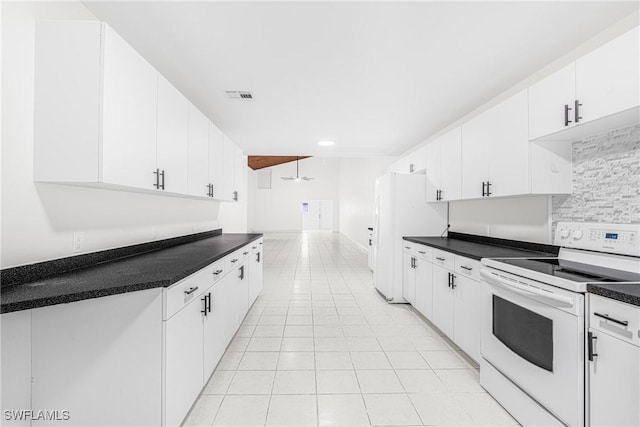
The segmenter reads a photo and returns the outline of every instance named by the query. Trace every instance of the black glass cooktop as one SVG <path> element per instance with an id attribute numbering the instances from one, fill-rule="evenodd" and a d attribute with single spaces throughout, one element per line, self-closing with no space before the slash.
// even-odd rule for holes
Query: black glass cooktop
<path id="1" fill-rule="evenodd" d="M 508 264 L 576 282 L 589 283 L 640 282 L 640 273 L 629 272 L 575 262 L 563 260 L 556 258 L 524 258 L 518 259 L 515 258 L 511 259 L 501 259 L 498 261 Z"/>

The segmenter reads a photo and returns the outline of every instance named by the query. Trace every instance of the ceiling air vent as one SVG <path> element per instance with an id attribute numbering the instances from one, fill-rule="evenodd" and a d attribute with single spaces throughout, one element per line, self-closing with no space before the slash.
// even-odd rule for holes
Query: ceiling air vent
<path id="1" fill-rule="evenodd" d="M 248 91 L 225 91 L 227 97 L 233 99 L 242 99 L 249 100 L 253 99 L 252 93 Z"/>

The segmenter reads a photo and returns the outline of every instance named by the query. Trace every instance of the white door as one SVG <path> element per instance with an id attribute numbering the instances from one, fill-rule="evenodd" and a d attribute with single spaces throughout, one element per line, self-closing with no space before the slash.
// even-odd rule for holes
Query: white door
<path id="1" fill-rule="evenodd" d="M 433 315 L 432 311 L 433 307 L 432 301 L 433 297 L 433 264 L 423 259 L 417 258 L 415 262 L 416 266 L 415 272 L 415 308 L 422 314 L 429 319 L 432 319 Z"/>
<path id="2" fill-rule="evenodd" d="M 403 297 L 411 304 L 415 306 L 416 278 L 416 271 L 414 267 L 414 259 L 415 259 L 411 253 L 403 252 L 402 262 L 403 278 Z"/>
<path id="3" fill-rule="evenodd" d="M 572 110 L 568 111 L 565 121 L 565 106 L 573 109 L 575 98 L 575 81 L 576 77 L 575 62 L 568 65 L 528 88 L 529 124 L 529 136 L 531 140 L 555 133 L 573 125 L 574 118 Z"/>
<path id="4" fill-rule="evenodd" d="M 302 230 L 305 231 L 320 230 L 320 200 L 307 200 L 302 202 Z"/>
<path id="5" fill-rule="evenodd" d="M 590 417 L 592 426 L 640 426 L 640 348 L 596 330 L 590 329 L 594 337 L 594 351 L 597 355 L 589 364 L 589 379 Z"/>
<path id="6" fill-rule="evenodd" d="M 319 200 L 319 230 L 329 231 L 333 229 L 333 200 Z"/>
<path id="7" fill-rule="evenodd" d="M 224 164 L 225 160 L 224 153 L 224 136 L 221 130 L 216 125 L 209 121 L 209 181 L 213 186 L 213 197 L 218 200 L 224 200 L 225 196 L 224 186 L 225 184 L 224 175 L 225 171 Z"/>
<path id="8" fill-rule="evenodd" d="M 189 103 L 188 134 L 188 193 L 197 196 L 209 196 L 209 189 L 208 185 L 212 182 L 209 179 L 210 156 L 209 139 L 209 120 L 193 105 Z"/>
<path id="9" fill-rule="evenodd" d="M 156 141 L 158 72 L 116 33 L 109 26 L 104 26 L 104 49 L 102 151 L 103 160 L 102 181 L 106 183 L 149 189 L 153 189 L 156 182 Z"/>
<path id="10" fill-rule="evenodd" d="M 166 326 L 165 344 L 166 348 L 165 363 L 165 399 L 166 405 L 165 416 L 166 426 L 179 426 L 188 412 L 201 389 L 204 382 L 203 314 L 204 306 L 204 295 L 194 299 L 185 307 L 165 322 Z"/>
<path id="11" fill-rule="evenodd" d="M 438 201 L 439 190 L 441 189 L 441 153 L 442 145 L 439 138 L 438 140 L 433 141 L 426 146 L 426 202 L 433 202 Z"/>
<path id="12" fill-rule="evenodd" d="M 483 198 L 484 184 L 487 181 L 488 175 L 490 140 L 489 136 L 493 130 L 494 123 L 490 119 L 487 111 L 466 123 L 462 127 L 462 140 L 461 144 L 462 148 L 461 163 L 461 195 L 462 199 Z"/>
<path id="13" fill-rule="evenodd" d="M 461 275 L 456 275 L 454 279 L 455 310 L 454 329 L 454 340 L 456 344 L 477 362 L 480 362 L 480 326 L 481 322 L 480 311 L 481 286 L 480 283 Z"/>
<path id="14" fill-rule="evenodd" d="M 582 119 L 578 123 L 586 122 L 629 109 L 640 105 L 640 54 L 639 49 L 640 27 L 635 27 L 634 29 L 586 55 L 576 61 L 576 99 L 583 105 L 578 108 Z"/>
<path id="15" fill-rule="evenodd" d="M 252 252 L 249 261 L 249 306 L 251 306 L 262 290 L 263 278 L 263 270 L 262 247 L 255 242 L 255 249 L 252 248 Z"/>
<path id="16" fill-rule="evenodd" d="M 204 326 L 203 354 L 204 364 L 204 381 L 207 381 L 223 354 L 227 344 L 225 337 L 225 307 L 230 303 L 225 298 L 223 287 L 218 282 L 211 287 L 204 295 L 208 300 L 208 310 L 203 322 Z"/>
<path id="17" fill-rule="evenodd" d="M 491 110 L 489 121 L 491 128 L 489 134 L 489 172 L 488 181 L 490 185 L 489 191 L 492 197 L 505 196 L 529 193 L 529 151 L 527 91 L 524 90 L 499 104 Z"/>
<path id="18" fill-rule="evenodd" d="M 432 322 L 444 333 L 453 340 L 454 334 L 454 296 L 449 285 L 449 271 L 437 265 L 433 265 L 433 313 Z"/>
<path id="19" fill-rule="evenodd" d="M 188 149 L 189 117 L 189 101 L 167 80 L 160 74 L 158 80 L 157 135 L 157 167 L 162 173 L 160 180 L 164 191 L 187 194 L 188 164 Z"/>
<path id="20" fill-rule="evenodd" d="M 446 201 L 457 200 L 461 199 L 462 155 L 461 127 L 457 127 L 441 137 L 440 142 L 441 146 L 440 159 L 440 167 L 441 171 L 440 178 L 440 201 Z"/>
<path id="21" fill-rule="evenodd" d="M 223 134 L 223 160 L 222 169 L 223 173 L 222 178 L 222 200 L 231 201 L 233 200 L 234 185 L 234 171 L 235 163 L 234 159 L 235 155 L 235 145 L 227 136 Z"/>
<path id="22" fill-rule="evenodd" d="M 31 325 L 32 310 L 24 310 L 1 315 L 0 322 L 2 343 L 0 347 L 1 351 L 2 389 L 2 401 L 3 409 L 31 409 L 31 390 L 32 386 L 31 357 Z M 26 419 L 22 421 L 11 421 L 3 420 L 3 426 L 31 426 L 30 420 Z"/>

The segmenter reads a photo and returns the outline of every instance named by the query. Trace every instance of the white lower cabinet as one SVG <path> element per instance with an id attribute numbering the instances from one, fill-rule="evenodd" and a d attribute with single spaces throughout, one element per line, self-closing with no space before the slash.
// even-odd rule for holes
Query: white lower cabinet
<path id="1" fill-rule="evenodd" d="M 587 338 L 588 356 L 588 379 L 589 389 L 588 393 L 590 426 L 640 426 L 640 307 L 598 296 L 589 293 L 589 333 Z"/>
<path id="2" fill-rule="evenodd" d="M 412 249 L 403 249 L 403 287 L 406 299 L 423 315 L 428 319 L 473 359 L 480 361 L 480 308 L 479 301 L 481 289 L 479 279 L 480 262 L 474 260 L 418 244 L 412 246 L 404 244 Z"/>
<path id="3" fill-rule="evenodd" d="M 437 265 L 433 265 L 433 316 L 430 320 L 446 335 L 453 340 L 454 338 L 454 311 L 455 307 L 454 294 L 450 285 L 451 271 Z"/>
<path id="4" fill-rule="evenodd" d="M 33 421 L 31 425 L 98 426 L 133 426 L 161 424 L 161 412 L 163 332 L 162 311 L 163 307 L 162 288 L 148 290 L 33 309 L 31 336 L 32 398 L 30 408 L 34 410 L 69 410 L 69 420 L 51 420 Z"/>
<path id="5" fill-rule="evenodd" d="M 251 254 L 248 265 L 249 269 L 249 306 L 251 306 L 255 301 L 262 289 L 263 279 L 263 261 L 262 252 L 263 240 L 260 239 L 252 245 Z"/>
<path id="6" fill-rule="evenodd" d="M 203 317 L 206 301 L 205 295 L 195 297 L 180 311 L 165 322 L 165 412 L 165 426 L 179 426 L 204 384 L 204 344 L 203 335 L 204 326 Z"/>
<path id="7" fill-rule="evenodd" d="M 260 269 L 249 275 L 247 270 L 252 258 L 245 255 L 234 268 L 226 269 L 227 258 L 251 251 L 253 243 L 202 269 L 168 288 L 156 288 L 5 314 L 1 316 L 2 338 L 2 410 L 58 411 L 52 419 L 13 421 L 3 419 L 3 425 L 12 426 L 143 426 L 180 426 L 250 308 L 250 288 L 254 299 L 262 288 L 262 272 L 260 259 Z"/>

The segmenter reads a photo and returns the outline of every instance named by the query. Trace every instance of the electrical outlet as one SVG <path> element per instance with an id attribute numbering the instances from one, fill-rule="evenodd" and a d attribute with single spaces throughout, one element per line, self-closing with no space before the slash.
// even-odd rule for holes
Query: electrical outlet
<path id="1" fill-rule="evenodd" d="M 84 233 L 82 232 L 74 232 L 73 234 L 73 238 L 72 253 L 79 253 L 83 251 L 84 249 Z"/>
<path id="2" fill-rule="evenodd" d="M 192 233 L 195 233 L 197 230 L 197 226 L 196 224 L 192 224 Z"/>
<path id="3" fill-rule="evenodd" d="M 157 238 L 157 233 L 156 228 L 155 226 L 151 226 L 151 238 L 152 240 L 156 240 Z"/>

